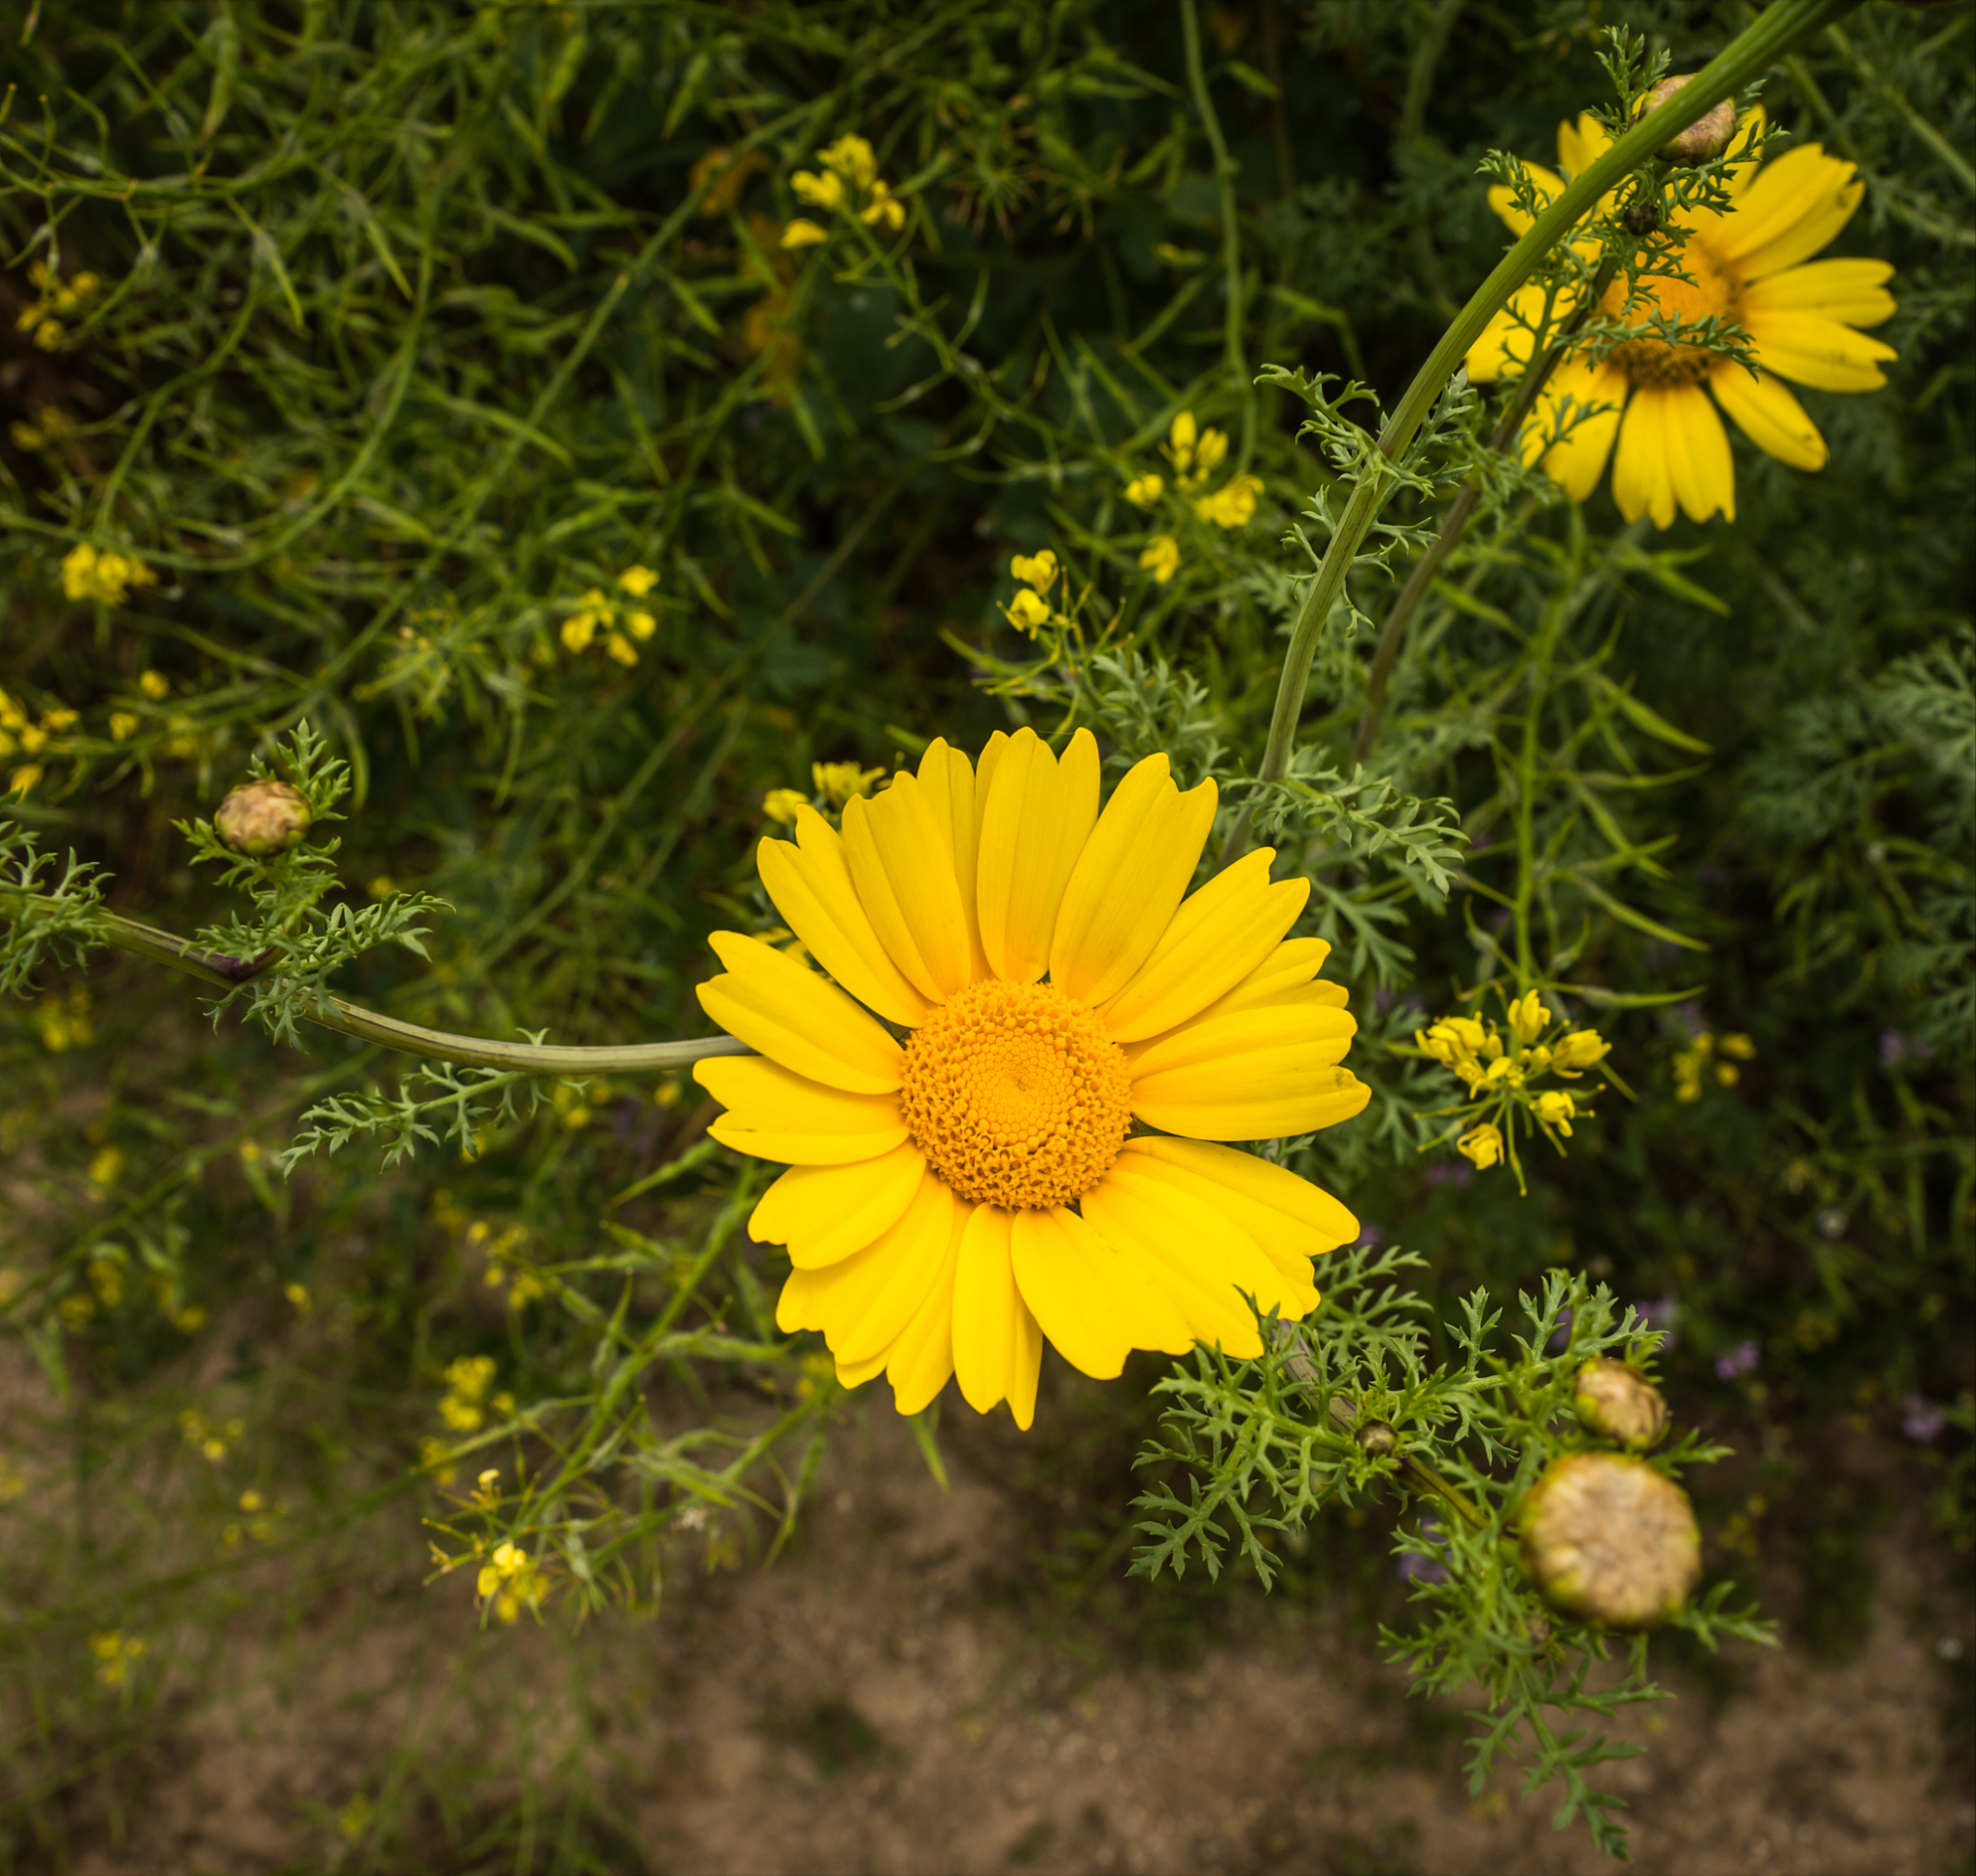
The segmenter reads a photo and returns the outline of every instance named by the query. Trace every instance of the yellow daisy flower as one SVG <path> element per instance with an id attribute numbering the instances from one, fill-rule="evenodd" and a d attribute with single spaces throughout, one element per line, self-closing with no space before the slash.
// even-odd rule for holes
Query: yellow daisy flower
<path id="1" fill-rule="evenodd" d="M 1894 267 L 1878 259 L 1810 259 L 1842 230 L 1864 198 L 1854 164 L 1833 158 L 1816 143 L 1793 147 L 1771 163 L 1738 163 L 1726 174 L 1731 210 L 1684 212 L 1675 224 L 1688 233 L 1683 264 L 1694 283 L 1643 277 L 1639 299 L 1627 314 L 1625 281 L 1614 281 L 1603 301 L 1604 312 L 1638 325 L 1659 312 L 1691 324 L 1713 314 L 1743 326 L 1759 372 L 1699 348 L 1646 337 L 1620 345 L 1598 366 L 1581 354 L 1563 359 L 1524 433 L 1527 461 L 1555 424 L 1564 400 L 1597 410 L 1543 455 L 1543 469 L 1575 500 L 1586 500 L 1612 457 L 1614 499 L 1628 522 L 1650 513 L 1657 527 L 1670 527 L 1677 506 L 1693 520 L 1734 516 L 1734 468 L 1718 405 L 1760 449 L 1798 469 L 1817 470 L 1828 460 L 1825 442 L 1783 380 L 1831 391 L 1864 392 L 1886 384 L 1880 366 L 1894 350 L 1854 330 L 1886 321 L 1896 308 L 1885 285 Z M 1527 365 L 1533 334 L 1506 309 L 1492 320 L 1468 355 L 1469 376 L 1482 383 Z M 1611 142 L 1607 132 L 1588 114 L 1559 127 L 1560 160 L 1567 173 L 1581 173 Z M 1488 196 L 1497 216 L 1520 235 L 1531 223 L 1500 184 Z M 1510 304 L 1532 323 L 1542 314 L 1542 288 L 1523 287 Z M 1528 171 L 1547 201 L 1563 191 L 1559 175 L 1533 164 Z M 1747 150 L 1763 120 L 1753 111 L 1740 145 Z"/>
<path id="2" fill-rule="evenodd" d="M 1316 1307 L 1310 1257 L 1357 1239 L 1359 1224 L 1338 1200 L 1291 1172 L 1225 1143 L 1306 1132 L 1358 1114 L 1370 1091 L 1340 1064 L 1355 1028 L 1342 986 L 1314 980 L 1330 948 L 1319 938 L 1284 939 L 1309 894 L 1306 880 L 1269 881 L 1270 850 L 1253 852 L 1185 897 L 1216 812 L 1215 782 L 1180 793 L 1161 755 L 1136 765 L 1099 813 L 1098 746 L 1080 730 L 1060 760 L 1029 730 L 993 736 L 976 767 L 940 740 L 881 794 L 847 801 L 841 835 L 807 805 L 797 811 L 794 843 L 764 838 L 756 862 L 766 893 L 828 979 L 756 938 L 713 935 L 726 973 L 699 987 L 707 1014 L 761 1055 L 701 1061 L 694 1077 L 727 1110 L 709 1130 L 735 1149 L 788 1164 L 748 1221 L 755 1240 L 786 1244 L 794 1268 L 777 1304 L 783 1330 L 821 1329 L 847 1388 L 886 1372 L 902 1413 L 919 1412 L 953 1376 L 980 1413 L 1006 1399 L 1019 1426 L 1032 1424 L 1043 1339 L 1087 1375 L 1115 1377 L 1133 1347 L 1183 1353 L 1198 1341 L 1249 1358 L 1262 1346 L 1248 1301 L 1296 1320 Z"/>

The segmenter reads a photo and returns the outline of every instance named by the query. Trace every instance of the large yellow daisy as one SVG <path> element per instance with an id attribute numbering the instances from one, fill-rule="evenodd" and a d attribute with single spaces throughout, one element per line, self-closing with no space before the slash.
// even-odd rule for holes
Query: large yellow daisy
<path id="1" fill-rule="evenodd" d="M 1226 1143 L 1307 1132 L 1356 1115 L 1370 1091 L 1340 1064 L 1355 1028 L 1342 986 L 1315 980 L 1330 947 L 1319 938 L 1285 938 L 1309 894 L 1304 879 L 1270 882 L 1271 850 L 1252 852 L 1186 897 L 1216 812 L 1215 782 L 1180 792 L 1161 755 L 1132 767 L 1099 813 L 1099 752 L 1080 730 L 1059 760 L 1032 731 L 993 736 L 976 767 L 941 740 L 880 794 L 847 802 L 841 835 L 813 808 L 798 809 L 794 842 L 764 838 L 756 859 L 766 893 L 823 974 L 763 940 L 728 932 L 712 937 L 725 970 L 698 991 L 709 1016 L 760 1056 L 701 1061 L 694 1076 L 727 1110 L 710 1131 L 735 1149 L 789 1164 L 749 1219 L 755 1239 L 786 1244 L 793 1267 L 776 1310 L 784 1330 L 821 1329 L 847 1387 L 886 1372 L 902 1413 L 919 1412 L 956 1373 L 965 1399 L 983 1413 L 1005 1399 L 1020 1426 L 1032 1424 L 1043 1338 L 1085 1374 L 1114 1377 L 1133 1347 L 1183 1353 L 1197 1341 L 1252 1358 L 1261 1345 L 1249 1302 L 1293 1320 L 1315 1308 L 1311 1256 L 1357 1239 L 1359 1224 L 1338 1200 L 1288 1170 Z"/>
<path id="2" fill-rule="evenodd" d="M 1727 172 L 1730 210 L 1684 212 L 1676 223 L 1688 236 L 1682 264 L 1694 283 L 1646 277 L 1630 312 L 1623 279 L 1608 288 L 1602 310 L 1637 325 L 1662 312 L 1691 324 L 1713 313 L 1742 326 L 1751 339 L 1757 372 L 1699 348 L 1646 337 L 1620 345 L 1598 366 L 1576 353 L 1562 360 L 1524 432 L 1526 461 L 1534 457 L 1564 400 L 1597 411 L 1543 455 L 1543 468 L 1577 501 L 1589 497 L 1611 456 L 1613 497 L 1628 522 L 1648 513 L 1660 529 L 1671 526 L 1677 506 L 1693 520 L 1734 516 L 1733 462 L 1717 405 L 1765 452 L 1797 468 L 1816 471 L 1828 458 L 1824 440 L 1782 379 L 1829 391 L 1863 392 L 1886 384 L 1880 366 L 1894 350 L 1853 329 L 1884 322 L 1896 308 L 1885 285 L 1894 267 L 1874 258 L 1807 261 L 1842 230 L 1864 198 L 1854 164 L 1831 157 L 1816 143 L 1794 147 L 1767 165 L 1746 159 Z M 1506 308 L 1487 326 L 1467 357 L 1470 378 L 1484 383 L 1527 365 L 1534 335 Z M 1611 143 L 1607 132 L 1588 114 L 1559 127 L 1560 160 L 1566 173 L 1579 174 Z M 1505 186 L 1488 194 L 1494 212 L 1518 235 L 1531 225 Z M 1510 306 L 1532 323 L 1542 314 L 1542 288 L 1521 288 Z M 1534 164 L 1528 169 L 1546 201 L 1563 192 L 1559 175 Z M 1737 147 L 1749 148 L 1763 121 L 1760 110 L 1747 119 Z"/>

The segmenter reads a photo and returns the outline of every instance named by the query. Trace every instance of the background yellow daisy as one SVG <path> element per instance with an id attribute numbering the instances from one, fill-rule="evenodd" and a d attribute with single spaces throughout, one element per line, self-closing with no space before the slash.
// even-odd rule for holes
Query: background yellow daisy
<path id="1" fill-rule="evenodd" d="M 1886 384 L 1880 365 L 1896 353 L 1855 329 L 1884 322 L 1896 308 L 1885 285 L 1894 267 L 1877 259 L 1809 260 L 1845 227 L 1864 197 L 1855 166 L 1806 143 L 1763 165 L 1747 159 L 1728 171 L 1729 210 L 1682 212 L 1675 223 L 1688 236 L 1682 261 L 1691 281 L 1644 277 L 1629 308 L 1623 280 L 1607 289 L 1601 310 L 1636 325 L 1660 313 L 1691 323 L 1713 314 L 1741 325 L 1750 336 L 1756 371 L 1699 347 L 1650 338 L 1628 341 L 1595 365 L 1585 353 L 1568 354 L 1555 371 L 1524 433 L 1526 460 L 1533 459 L 1565 404 L 1596 411 L 1541 456 L 1543 468 L 1577 501 L 1589 497 L 1611 457 L 1613 498 L 1629 522 L 1647 513 L 1661 529 L 1672 525 L 1677 506 L 1693 520 L 1734 516 L 1734 475 L 1719 406 L 1765 452 L 1800 469 L 1817 470 L 1827 461 L 1827 445 L 1783 380 L 1832 391 L 1868 391 Z M 1543 289 L 1526 285 L 1484 331 L 1467 357 L 1470 377 L 1484 383 L 1528 365 Z M 1560 161 L 1567 175 L 1579 173 L 1609 146 L 1610 137 L 1587 113 L 1559 128 Z M 1490 207 L 1519 235 L 1531 225 L 1506 186 L 1490 190 Z M 1529 171 L 1545 201 L 1563 192 L 1564 179 L 1540 165 Z M 1737 147 L 1752 147 L 1764 121 L 1759 110 L 1746 119 Z"/>

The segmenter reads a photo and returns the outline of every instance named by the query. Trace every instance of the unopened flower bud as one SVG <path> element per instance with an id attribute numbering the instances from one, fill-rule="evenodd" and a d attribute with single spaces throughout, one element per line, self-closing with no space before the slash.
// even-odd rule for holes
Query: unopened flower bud
<path id="1" fill-rule="evenodd" d="M 1630 1365 L 1600 1357 L 1586 1363 L 1576 1378 L 1572 1406 L 1578 1420 L 1586 1429 L 1637 1451 L 1653 1447 L 1665 1434 L 1670 1420 L 1666 1403 L 1660 1392 Z"/>
<path id="2" fill-rule="evenodd" d="M 1701 1575 L 1700 1534 L 1686 1493 L 1642 1460 L 1614 1454 L 1580 1453 L 1554 1460 L 1526 1497 L 1521 1515 L 1523 1560 L 1548 1602 L 1563 1613 L 1614 1629 L 1640 1629 L 1661 1625 L 1681 1608 Z"/>
<path id="3" fill-rule="evenodd" d="M 1736 127 L 1733 105 L 1726 98 L 1681 131 L 1658 151 L 1662 160 L 1682 166 L 1697 166 L 1721 155 L 1728 147 Z M 1640 103 L 1637 114 L 1644 117 L 1688 85 L 1696 74 L 1667 78 L 1652 87 Z"/>
<path id="4" fill-rule="evenodd" d="M 1357 1429 L 1354 1437 L 1358 1445 L 1369 1454 L 1375 1456 L 1391 1456 L 1397 1449 L 1397 1438 L 1392 1426 L 1382 1422 L 1368 1422 Z"/>
<path id="5" fill-rule="evenodd" d="M 234 852 L 261 858 L 294 847 L 310 827 L 311 813 L 303 795 L 293 785 L 277 780 L 255 779 L 235 787 L 224 799 L 214 817 L 215 832 Z"/>

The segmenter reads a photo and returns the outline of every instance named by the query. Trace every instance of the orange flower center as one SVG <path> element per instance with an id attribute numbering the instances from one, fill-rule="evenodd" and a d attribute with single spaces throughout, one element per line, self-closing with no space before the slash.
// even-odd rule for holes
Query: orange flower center
<path id="1" fill-rule="evenodd" d="M 1126 1059 L 1093 1013 L 1049 984 L 1020 985 L 991 979 L 966 988 L 935 1009 L 906 1045 L 900 1101 L 906 1123 L 936 1173 L 963 1199 L 1015 1209 L 1048 1209 L 1066 1204 L 1091 1188 L 1115 1160 L 1131 1122 Z"/>
<path id="2" fill-rule="evenodd" d="M 1660 276 L 1642 277 L 1631 311 L 1626 310 L 1627 290 L 1625 279 L 1614 280 L 1600 303 L 1605 314 L 1630 324 L 1645 323 L 1659 313 L 1688 326 L 1715 314 L 1728 322 L 1740 317 L 1740 283 L 1728 266 L 1702 240 L 1691 237 L 1680 260 L 1695 283 Z M 1617 346 L 1609 356 L 1635 385 L 1667 386 L 1701 383 L 1721 361 L 1721 355 L 1691 344 L 1673 344 L 1657 338 L 1643 338 Z"/>

